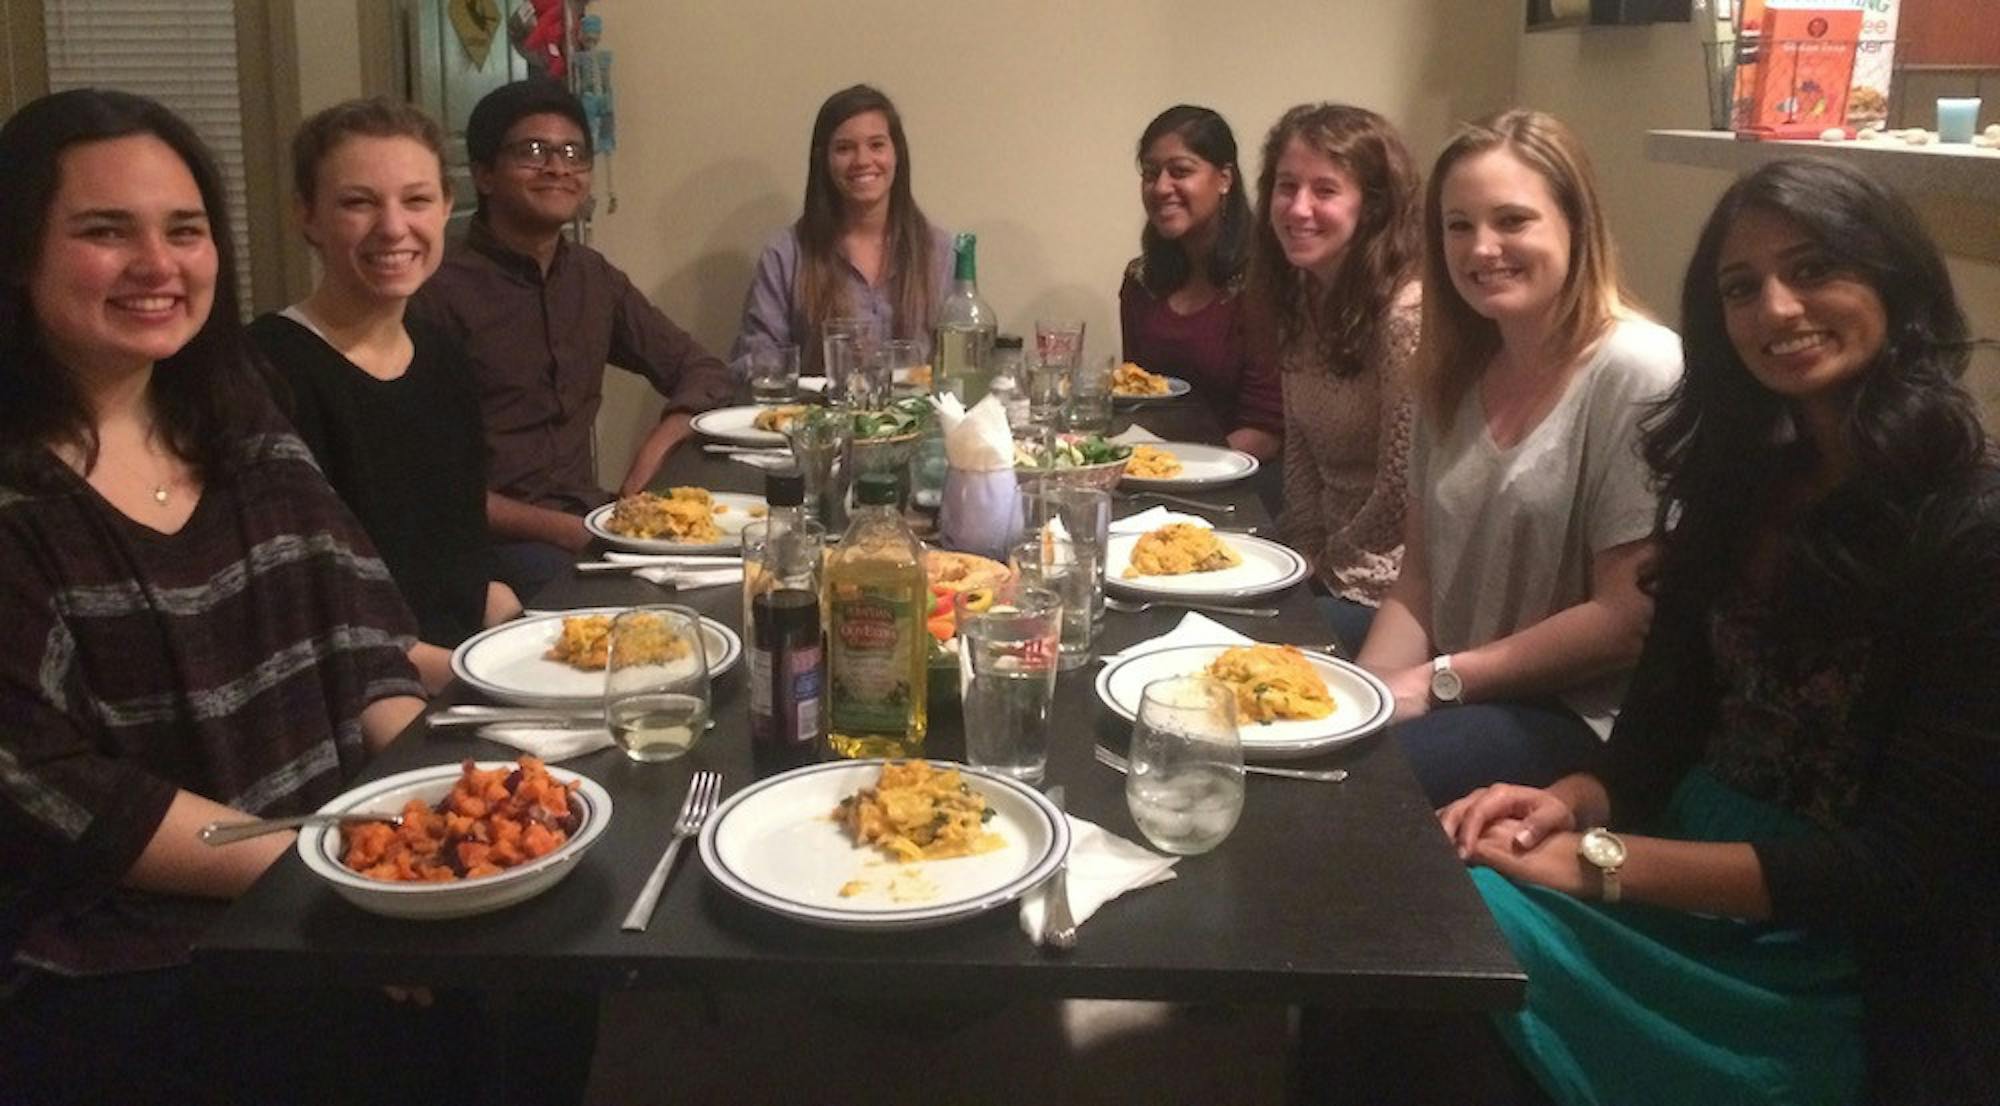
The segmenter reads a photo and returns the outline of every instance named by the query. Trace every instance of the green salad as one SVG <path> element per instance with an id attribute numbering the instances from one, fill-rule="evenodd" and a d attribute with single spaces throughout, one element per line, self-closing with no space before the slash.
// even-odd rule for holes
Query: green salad
<path id="1" fill-rule="evenodd" d="M 1014 451 L 1016 467 L 1039 468 L 1074 468 L 1116 462 L 1128 458 L 1132 452 L 1132 446 L 1112 442 L 1100 435 L 1084 436 L 1066 434 L 1057 436 L 1052 447 L 1046 448 L 1038 441 L 1016 441 Z"/>
<path id="2" fill-rule="evenodd" d="M 856 410 L 839 407 L 817 407 L 801 417 L 816 422 L 850 418 L 852 438 L 865 440 L 901 437 L 921 431 L 935 419 L 935 413 L 926 397 L 919 396 L 896 400 L 882 409 Z"/>

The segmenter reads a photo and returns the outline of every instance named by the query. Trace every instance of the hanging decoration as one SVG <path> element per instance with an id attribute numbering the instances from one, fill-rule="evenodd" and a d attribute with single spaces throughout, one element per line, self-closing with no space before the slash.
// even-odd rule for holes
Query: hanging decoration
<path id="1" fill-rule="evenodd" d="M 449 0 L 447 7 L 448 20 L 472 64 L 474 69 L 483 69 L 495 35 L 501 23 L 501 15 L 496 0 Z"/>

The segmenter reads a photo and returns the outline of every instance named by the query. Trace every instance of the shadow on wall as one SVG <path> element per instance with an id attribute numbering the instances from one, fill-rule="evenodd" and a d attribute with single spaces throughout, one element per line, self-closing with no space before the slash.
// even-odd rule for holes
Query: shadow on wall
<path id="1" fill-rule="evenodd" d="M 1504 21 L 1499 28 L 1504 34 L 1468 33 L 1469 15 L 1455 4 L 1425 4 L 1429 24 L 1420 30 L 1408 55 L 1417 59 L 1421 74 L 1409 83 L 1417 91 L 1421 108 L 1409 118 L 1400 121 L 1420 173 L 1427 174 L 1444 140 L 1457 125 L 1513 105 L 1509 102 L 1493 100 L 1494 90 L 1518 90 L 1516 36 L 1513 23 Z M 1512 20 L 1521 18 L 1519 5 L 1501 4 L 1513 11 Z M 1491 79 L 1471 79 L 1471 74 L 1489 74 Z"/>

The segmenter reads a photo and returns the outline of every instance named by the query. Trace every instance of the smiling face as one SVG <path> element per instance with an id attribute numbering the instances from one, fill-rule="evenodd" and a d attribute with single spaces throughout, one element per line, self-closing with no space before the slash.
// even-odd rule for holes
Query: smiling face
<path id="1" fill-rule="evenodd" d="M 1211 227 L 1235 181 L 1232 169 L 1219 167 L 1193 152 L 1178 133 L 1164 134 L 1149 145 L 1140 161 L 1141 197 L 1150 225 L 1164 240 L 1177 240 L 1191 234 L 1199 234 Z"/>
<path id="2" fill-rule="evenodd" d="M 58 362 L 76 371 L 119 372 L 144 369 L 182 349 L 202 327 L 213 305 L 219 261 L 201 193 L 187 165 L 169 145 L 150 134 L 73 145 L 59 156 L 59 182 L 27 290 L 45 345 Z"/>
<path id="3" fill-rule="evenodd" d="M 1560 296 L 1569 276 L 1572 230 L 1545 178 L 1502 146 L 1464 159 L 1449 170 L 1440 190 L 1444 256 L 1454 287 L 1474 311 L 1495 321 L 1538 319 L 1550 313 Z"/>
<path id="4" fill-rule="evenodd" d="M 539 161 L 529 155 L 530 140 L 539 141 L 545 150 L 554 151 L 569 146 L 587 149 L 587 137 L 573 119 L 558 113 L 540 113 L 524 117 L 507 130 L 491 166 L 472 165 L 475 186 L 484 198 L 488 218 L 533 233 L 552 233 L 575 219 L 590 191 L 591 165 L 587 162 L 573 163 L 551 152 Z"/>
<path id="5" fill-rule="evenodd" d="M 897 157 L 886 114 L 880 111 L 864 111 L 844 121 L 833 132 L 828 143 L 827 170 L 844 208 L 851 212 L 865 210 L 887 201 L 897 172 Z"/>
<path id="6" fill-rule="evenodd" d="M 1844 397 L 1885 346 L 1887 311 L 1878 292 L 1853 271 L 1841 267 L 1823 246 L 1783 215 L 1751 208 L 1738 218 L 1723 240 L 1718 258 L 1716 279 L 1729 339 L 1747 368 L 1766 389 L 1793 400 L 1835 400 Z"/>
<path id="7" fill-rule="evenodd" d="M 1295 137 L 1287 143 L 1277 163 L 1269 201 L 1270 221 L 1279 245 L 1289 263 L 1314 275 L 1322 284 L 1334 279 L 1362 214 L 1362 190 L 1353 175 L 1327 155 Z"/>
<path id="8" fill-rule="evenodd" d="M 415 138 L 355 135 L 340 142 L 319 162 L 312 204 L 300 212 L 304 234 L 322 258 L 327 285 L 349 300 L 407 300 L 436 269 L 441 261 L 449 202 L 438 157 Z"/>

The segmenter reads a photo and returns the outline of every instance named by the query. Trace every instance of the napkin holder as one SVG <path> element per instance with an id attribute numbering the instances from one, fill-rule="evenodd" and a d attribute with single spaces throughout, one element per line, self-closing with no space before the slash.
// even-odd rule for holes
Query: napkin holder
<path id="1" fill-rule="evenodd" d="M 965 412 L 954 396 L 936 399 L 944 431 L 948 467 L 940 500 L 938 524 L 941 544 L 946 548 L 1004 561 L 1011 541 L 1020 528 L 1016 476 L 1014 471 L 1012 438 L 1002 409 L 991 396 Z"/>

